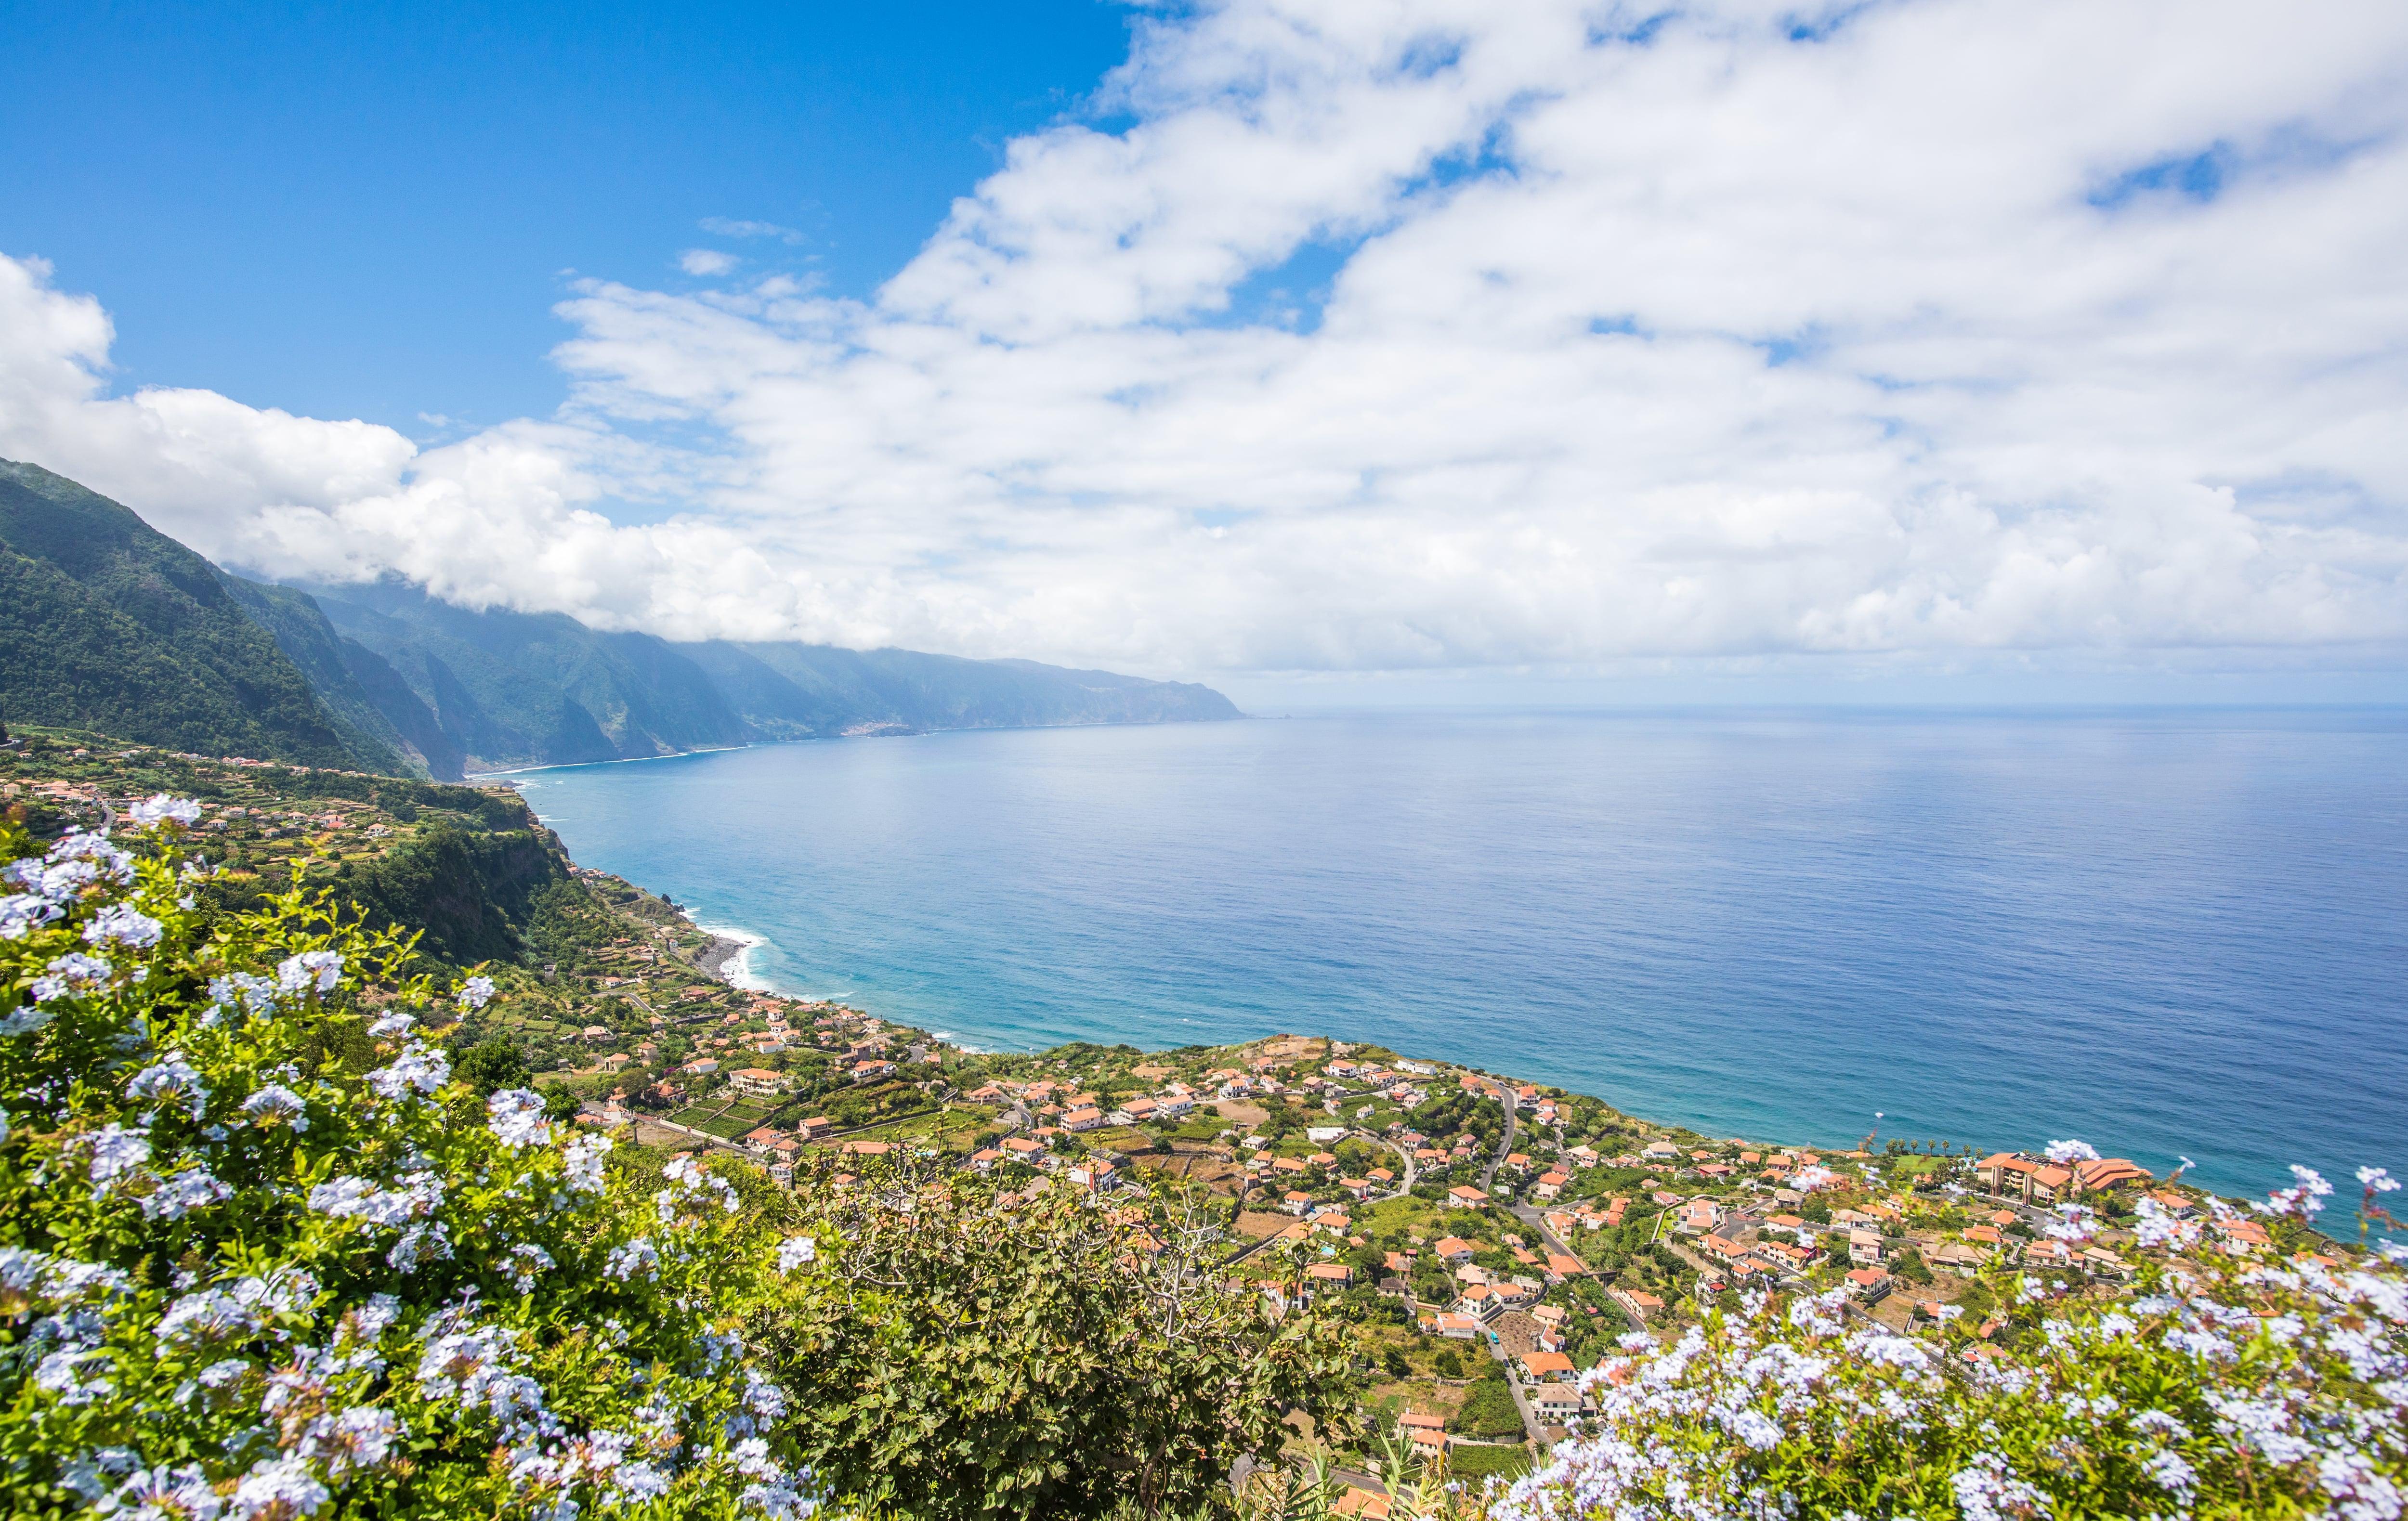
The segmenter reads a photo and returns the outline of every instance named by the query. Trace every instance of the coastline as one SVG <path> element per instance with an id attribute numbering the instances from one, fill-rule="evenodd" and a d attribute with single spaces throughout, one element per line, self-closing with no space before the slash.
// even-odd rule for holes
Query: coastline
<path id="1" fill-rule="evenodd" d="M 737 745 L 695 747 L 646 756 L 631 756 L 587 761 L 534 763 L 465 772 L 460 782 L 442 785 L 474 786 L 536 773 L 649 762 L 779 746 L 833 743 L 859 739 L 898 739 L 958 733 L 1034 732 L 1097 728 L 1140 728 L 1184 724 L 1257 721 L 1268 717 L 1240 712 L 1226 717 L 1182 718 L 1110 719 L 1046 724 L 999 724 L 899 728 L 873 727 L 795 739 L 766 738 Z"/>
<path id="2" fill-rule="evenodd" d="M 749 961 L 752 952 L 767 943 L 765 938 L 738 929 L 693 921 L 696 930 L 711 937 L 710 943 L 696 954 L 693 965 L 707 975 L 746 991 L 775 992 L 775 988 L 753 972 Z"/>
<path id="3" fill-rule="evenodd" d="M 795 994 L 860 993 L 891 1016 L 1013 1052 L 1081 1040 L 1156 1048 L 1290 1030 L 1326 1031 L 1511 1070 L 1720 1135 L 1771 1135 L 1828 1147 L 1855 1141 L 1883 1111 L 1910 1136 L 1988 1144 L 2114 1134 L 2161 1173 L 2190 1154 L 2209 1181 L 2236 1193 L 2279 1185 L 2294 1159 L 2333 1175 L 2407 1156 L 2408 1107 L 2354 1061 L 2312 1105 L 2295 1098 L 2307 1058 L 2381 1037 L 2386 898 L 2401 874 L 2340 832 L 2388 838 L 2381 808 L 2287 808 L 2288 780 L 2374 786 L 2394 739 L 2300 742 L 2288 723 L 2120 726 L 2088 739 L 2047 725 L 1882 727 L 1781 722 L 1646 727 L 1519 720 L 1228 725 L 953 738 L 882 751 L 795 746 L 695 769 L 517 778 L 578 850 L 693 900 L 698 918 L 767 935 L 751 967 Z M 2279 987 L 2302 1023 L 2263 1103 L 2212 1117 L 2186 1101 L 2200 1084 L 2225 1085 L 2258 1047 Z M 2071 801 L 2129 783 L 2143 803 L 2096 835 Z M 2227 922 L 2219 880 L 2257 872 L 2286 889 Z M 1782 828 L 1727 814 L 1731 787 L 1784 800 Z M 1392 831 L 1398 808 L 1434 800 L 1426 832 Z M 2286 853 L 2281 844 L 2301 823 L 2323 844 Z"/>

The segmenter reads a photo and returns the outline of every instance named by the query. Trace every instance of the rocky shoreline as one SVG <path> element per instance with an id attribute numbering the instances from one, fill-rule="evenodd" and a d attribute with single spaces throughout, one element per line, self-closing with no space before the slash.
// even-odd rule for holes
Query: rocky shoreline
<path id="1" fill-rule="evenodd" d="M 735 970 L 747 947 L 745 943 L 714 934 L 710 941 L 694 958 L 694 966 L 707 975 L 732 986 L 736 984 Z"/>

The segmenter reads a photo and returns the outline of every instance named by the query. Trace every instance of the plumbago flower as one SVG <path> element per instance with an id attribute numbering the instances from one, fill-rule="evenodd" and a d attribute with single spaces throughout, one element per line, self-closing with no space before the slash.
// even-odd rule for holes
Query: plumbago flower
<path id="1" fill-rule="evenodd" d="M 814 1503 L 777 1418 L 790 1404 L 729 1329 L 773 1282 L 811 1272 L 740 1210 L 724 1179 L 686 1163 L 664 1177 L 616 1166 L 607 1139 L 556 1134 L 532 1092 L 504 1092 L 484 1104 L 452 1081 L 439 1040 L 461 1000 L 409 974 L 404 940 L 338 924 L 334 903 L 296 887 L 256 913 L 208 919 L 190 905 L 176 850 L 190 805 L 159 798 L 138 809 L 146 854 L 78 834 L 45 849 L 0 824 L 0 1485 L 13 1512 L 284 1521 L 316 1514 L 572 1517 L 639 1503 L 661 1514 L 804 1516 Z M 372 988 L 379 1019 L 359 1012 Z"/>
<path id="2" fill-rule="evenodd" d="M 2133 1294 L 2078 1292 L 2000 1269 L 1987 1286 L 2009 1317 L 1993 1341 L 1979 1341 L 1960 1318 L 1929 1335 L 1903 1337 L 1849 1310 L 1843 1295 L 1753 1298 L 1662 1347 L 1637 1338 L 1588 1377 L 1599 1409 L 1589 1434 L 1558 1444 L 1548 1465 L 1517 1484 L 1494 1509 L 1498 1521 L 1670 1521 L 1673 1518 L 1905 1515 L 2005 1521 L 2101 1516 L 2338 1517 L 2347 1521 L 2396 1521 L 2408 1512 L 2408 1276 L 2374 1253 L 2286 1254 L 2220 1202 L 2205 1220 L 2178 1220 L 2144 1198 L 2137 1208 L 2142 1242 L 2173 1255 L 2145 1266 Z M 2284 1214 L 2321 1195 L 2305 1173 Z"/>

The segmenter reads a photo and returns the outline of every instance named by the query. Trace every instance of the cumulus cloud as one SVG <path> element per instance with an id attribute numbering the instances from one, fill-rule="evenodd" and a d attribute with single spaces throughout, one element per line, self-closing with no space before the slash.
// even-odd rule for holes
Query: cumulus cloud
<path id="1" fill-rule="evenodd" d="M 1021 138 L 896 277 L 867 300 L 838 300 L 777 277 L 678 294 L 589 280 L 564 301 L 563 409 L 421 452 L 390 430 L 261 412 L 203 391 L 106 392 L 107 315 L 36 263 L 0 264 L 0 450 L 80 476 L 210 553 L 281 574 L 409 576 L 459 601 L 549 609 L 676 636 L 798 637 L 1203 671 L 1403 669 L 1804 653 L 2241 651 L 2313 664 L 2408 641 L 2408 11 L 2338 0 L 2308 25 L 2254 4 L 1904 2 L 1808 9 L 1736 0 L 1664 14 L 1594 4 L 1242 0 L 1143 26 L 1094 117 Z"/>
<path id="2" fill-rule="evenodd" d="M 691 249 L 681 254 L 678 263 L 683 272 L 692 276 L 710 277 L 727 275 L 737 268 L 740 261 L 724 251 L 704 249 Z"/>

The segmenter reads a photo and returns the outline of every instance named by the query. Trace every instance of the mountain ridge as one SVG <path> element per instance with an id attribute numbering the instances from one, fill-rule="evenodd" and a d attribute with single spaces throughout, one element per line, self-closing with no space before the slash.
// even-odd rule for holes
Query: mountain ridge
<path id="1" fill-rule="evenodd" d="M 1213 720 L 1240 717 L 1226 697 L 1207 687 L 1010 660 L 983 661 L 892 648 L 855 650 L 796 642 L 669 641 L 649 633 L 599 632 L 565 614 L 468 609 L 434 598 L 413 583 L 389 578 L 347 586 L 301 584 L 342 639 L 383 661 L 411 689 L 470 771 L 646 758 L 756 743 L 969 728 Z"/>
<path id="2" fill-rule="evenodd" d="M 1241 717 L 1226 696 L 1207 687 L 1007 659 L 983 661 L 892 648 L 857 650 L 796 642 L 668 641 L 649 633 L 599 632 L 566 614 L 459 607 L 397 577 L 344 586 L 252 579 L 215 565 L 121 505 L 37 465 L 0 461 L 0 718 L 117 733 L 175 748 L 458 781 L 470 771 L 654 757 L 756 743 L 968 728 L 1215 720 Z"/>
<path id="3" fill-rule="evenodd" d="M 150 526 L 130 509 L 37 465 L 0 460 L 0 692 L 7 718 L 115 733 L 144 744 L 339 768 L 399 772 L 406 760 L 380 737 L 363 704 L 330 705 L 280 640 L 277 623 L 308 647 L 305 611 L 269 599 L 254 607 L 237 583 L 201 556 Z"/>

